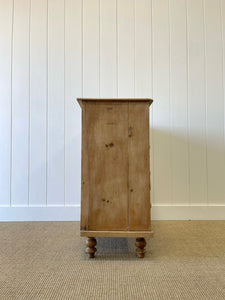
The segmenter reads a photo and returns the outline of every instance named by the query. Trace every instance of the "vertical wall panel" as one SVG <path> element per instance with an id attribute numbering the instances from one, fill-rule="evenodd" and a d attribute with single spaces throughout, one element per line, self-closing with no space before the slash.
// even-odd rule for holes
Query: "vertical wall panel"
<path id="1" fill-rule="evenodd" d="M 225 174 L 224 139 L 224 106 L 223 79 L 222 66 L 223 62 L 221 24 L 220 0 L 211 1 L 207 0 L 205 2 L 205 29 L 206 61 L 206 90 L 207 112 L 207 153 L 208 175 L 208 203 L 224 203 L 225 193 L 225 187 L 224 182 Z"/>
<path id="2" fill-rule="evenodd" d="M 154 77 L 153 81 L 154 101 L 154 114 L 153 116 L 154 128 L 154 192 L 155 202 L 160 204 L 172 202 L 172 196 L 171 192 L 172 183 L 171 179 L 172 175 L 171 148 L 171 137 L 170 124 L 171 120 L 170 115 L 170 38 L 169 9 L 168 0 L 158 0 L 153 2 L 153 53 L 153 67 Z"/>
<path id="3" fill-rule="evenodd" d="M 135 97 L 143 97 L 148 98 L 151 96 L 152 91 L 151 82 L 152 84 L 151 75 L 151 50 L 150 46 L 151 18 L 151 2 L 147 0 L 136 0 L 135 3 Z"/>
<path id="4" fill-rule="evenodd" d="M 223 54 L 222 52 L 223 58 L 223 92 L 224 110 L 224 158 L 225 156 L 225 0 L 221 0 L 221 26 L 222 32 L 221 30 L 222 37 L 221 35 L 222 41 L 222 46 Z M 225 199 L 225 196 L 224 197 Z"/>
<path id="5" fill-rule="evenodd" d="M 99 0 L 83 0 L 83 97 L 99 97 L 99 91 L 100 91 L 99 87 L 100 83 L 99 78 L 99 22 Z"/>
<path id="6" fill-rule="evenodd" d="M 48 3 L 48 146 L 47 161 L 48 159 L 47 182 L 48 186 L 47 189 L 47 205 L 64 205 L 64 0 L 49 0 Z"/>
<path id="7" fill-rule="evenodd" d="M 190 204 L 201 204 L 207 202 L 207 181 L 206 146 L 206 113 L 205 90 L 205 58 L 204 35 L 204 21 L 203 0 L 191 0 L 187 2 L 187 22 L 188 44 L 188 116 L 189 138 L 189 151 L 190 159 L 189 163 L 190 173 Z"/>
<path id="8" fill-rule="evenodd" d="M 117 0 L 117 11 L 118 33 L 118 97 L 134 97 L 135 95 L 134 82 L 135 84 L 134 69 L 134 64 L 135 60 L 134 53 L 134 9 L 134 1 L 126 0 Z"/>
<path id="9" fill-rule="evenodd" d="M 146 0 L 135 0 L 135 64 L 135 97 L 144 97 L 153 98 L 152 91 L 153 93 L 152 86 L 152 43 L 152 13 L 151 9 L 152 5 L 152 1 Z M 152 129 L 153 125 L 152 118 L 152 105 L 150 108 L 150 153 L 151 191 L 151 203 L 154 203 L 153 190 L 154 186 L 153 153 L 153 133 Z"/>
<path id="10" fill-rule="evenodd" d="M 186 0 L 170 0 L 170 26 L 171 30 L 170 35 L 170 41 L 171 45 L 170 50 L 170 57 L 171 67 L 170 80 L 171 84 L 170 91 L 171 103 L 170 101 L 171 119 L 171 129 L 172 133 L 171 137 L 172 149 L 172 194 L 173 196 L 172 203 L 189 203 L 189 164 L 188 141 L 188 120 L 187 97 L 187 39 L 186 16 Z"/>
<path id="11" fill-rule="evenodd" d="M 151 169 L 152 202 L 156 205 L 193 205 L 224 204 L 225 194 L 224 180 L 225 176 L 225 8 L 225 0 L 42 0 L 0 0 L 0 206 L 40 206 L 75 205 L 80 203 L 81 124 L 81 111 L 76 101 L 76 97 L 152 97 L 154 102 L 150 109 Z"/>
<path id="12" fill-rule="evenodd" d="M 30 178 L 30 188 L 29 205 L 46 205 L 46 115 L 47 93 L 47 17 L 47 4 L 46 0 L 32 0 L 31 3 L 30 32 Z"/>
<path id="13" fill-rule="evenodd" d="M 100 96 L 105 97 L 112 98 L 117 96 L 117 18 L 116 14 L 117 8 L 117 2 L 114 0 L 107 0 L 109 1 L 100 0 Z"/>
<path id="14" fill-rule="evenodd" d="M 75 98 L 82 96 L 82 52 L 81 54 L 82 46 L 81 42 L 82 40 L 82 0 L 66 0 L 65 3 L 65 110 L 65 184 L 65 205 L 75 204 L 79 204 L 80 200 L 80 196 L 81 178 L 80 180 L 81 168 L 80 164 L 81 162 L 81 115 L 80 108 Z"/>
<path id="15" fill-rule="evenodd" d="M 30 0 L 18 0 L 14 2 L 14 18 L 12 60 L 13 65 L 12 66 L 12 188 L 11 201 L 12 205 L 28 205 L 28 172 L 29 150 L 29 36 Z"/>
<path id="16" fill-rule="evenodd" d="M 12 33 L 13 11 L 13 1 L 8 1 L 0 0 L 0 140 L 0 184 L 0 206 L 10 205 L 10 180 L 11 158 L 11 61 Z"/>
<path id="17" fill-rule="evenodd" d="M 150 83 L 149 81 L 150 91 L 150 95 L 149 93 L 150 98 L 154 99 L 153 80 L 154 73 L 153 70 L 153 21 L 152 14 L 153 0 L 151 0 L 149 3 L 149 51 L 149 58 L 150 56 L 149 69 L 150 67 L 149 75 Z M 154 145 L 154 130 L 153 115 L 153 111 L 154 109 L 152 104 L 150 107 L 150 116 L 149 120 L 150 130 L 150 176 L 151 196 L 151 202 L 153 205 L 155 200 L 154 195 Z"/>

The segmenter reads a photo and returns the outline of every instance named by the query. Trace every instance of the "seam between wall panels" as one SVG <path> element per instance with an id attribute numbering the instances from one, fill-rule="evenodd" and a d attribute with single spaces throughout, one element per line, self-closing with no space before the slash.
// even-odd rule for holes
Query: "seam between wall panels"
<path id="1" fill-rule="evenodd" d="M 29 88 L 28 94 L 29 92 L 28 101 L 28 208 L 30 205 L 30 155 L 31 141 L 30 137 L 31 129 L 31 109 L 30 111 L 31 106 L 31 102 L 30 84 L 30 56 L 31 58 L 30 53 L 31 32 L 31 0 L 29 2 L 29 41 L 28 60 L 29 67 L 28 72 L 28 90 Z"/>
<path id="2" fill-rule="evenodd" d="M 205 139 L 206 143 L 205 147 L 206 155 L 206 185 L 207 199 L 206 203 L 207 205 L 209 204 L 208 197 L 208 142 L 207 117 L 208 112 L 207 101 L 207 87 L 206 83 L 207 79 L 207 75 L 206 56 L 207 56 L 206 49 L 206 32 L 205 13 L 205 0 L 202 0 L 203 16 L 203 21 L 204 39 L 204 79 L 204 89 L 205 107 Z"/>
<path id="3" fill-rule="evenodd" d="M 127 193 L 128 200 L 127 205 L 127 229 L 129 232 L 130 224 L 129 215 L 130 205 L 129 188 L 130 184 L 129 167 L 129 153 L 130 155 L 129 148 L 129 141 L 130 143 L 129 138 L 127 133 L 127 168 L 128 176 Z M 130 127 L 129 120 L 129 114 L 130 104 L 128 101 L 127 106 L 127 118 L 128 122 L 126 123 L 128 123 L 127 130 L 129 130 L 129 125 Z"/>
<path id="4" fill-rule="evenodd" d="M 66 74 L 65 69 L 66 71 L 66 50 L 65 52 L 66 46 L 65 47 L 66 41 L 66 21 L 66 0 L 64 0 L 64 41 L 63 39 L 64 45 L 64 71 L 63 69 L 64 75 L 64 111 L 64 207 L 66 203 L 66 120 L 65 122 L 66 116 L 66 94 L 65 90 Z"/>
<path id="5" fill-rule="evenodd" d="M 225 117 L 225 90 L 224 83 L 225 85 L 224 65 L 225 59 L 224 54 L 225 56 L 224 49 L 224 35 L 223 18 L 223 11 L 222 0 L 220 2 L 220 11 L 221 35 L 221 39 L 222 57 L 222 80 L 223 98 L 223 109 L 224 115 Z M 224 151 L 225 149 L 225 118 L 224 116 L 223 119 L 223 131 L 224 141 L 223 146 L 224 144 Z M 225 164 L 225 150 L 224 152 L 224 166 Z M 225 196 L 225 188 L 224 190 L 224 198 Z"/>
<path id="6" fill-rule="evenodd" d="M 170 187 L 170 195 L 171 197 L 170 202 L 172 206 L 174 204 L 173 197 L 173 151 L 172 153 L 173 145 L 173 139 L 172 134 L 173 126 L 172 117 L 172 113 L 171 102 L 172 104 L 171 97 L 172 90 L 171 92 L 171 79 L 172 75 L 171 64 L 171 24 L 170 20 L 171 22 L 170 0 L 168 0 L 168 21 L 169 39 L 169 114 L 170 132 L 169 139 L 170 151 L 170 170 L 171 174 Z"/>
<path id="7" fill-rule="evenodd" d="M 13 95 L 12 89 L 13 83 L 13 48 L 14 42 L 13 44 L 14 30 L 14 0 L 13 0 L 12 5 L 12 18 L 11 35 L 11 113 L 11 121 L 10 138 L 10 143 L 11 141 L 10 148 L 10 208 L 12 205 L 12 123 L 13 125 L 12 117 L 12 113 Z"/>
<path id="8" fill-rule="evenodd" d="M 154 204 L 155 200 L 155 196 L 154 181 L 154 143 L 154 130 L 153 115 L 153 111 L 154 109 L 152 104 L 151 109 L 152 128 L 152 147 L 151 145 L 152 151 L 152 157 L 153 155 L 152 162 L 152 171 L 150 179 L 152 184 L 151 185 L 153 199 L 151 199 L 151 203 Z M 154 101 L 154 81 L 153 77 L 154 71 L 153 72 L 154 66 L 153 67 L 154 61 L 154 56 L 153 37 L 153 0 L 151 0 L 151 66 L 152 70 L 151 71 L 152 97 Z M 152 179 L 153 177 L 153 181 Z"/>
<path id="9" fill-rule="evenodd" d="M 99 0 L 99 99 L 101 96 L 101 16 L 100 18 L 101 14 L 101 0 Z"/>
<path id="10" fill-rule="evenodd" d="M 119 95 L 118 89 L 119 91 L 118 86 L 118 0 L 116 0 L 116 94 L 118 99 L 118 93 Z"/>
<path id="11" fill-rule="evenodd" d="M 135 15 L 136 7 L 136 0 L 134 0 L 133 5 L 133 15 L 134 21 L 133 19 L 134 25 L 133 27 L 134 31 L 134 39 L 133 43 L 134 51 L 134 62 L 133 60 L 134 66 L 134 79 L 133 77 L 134 83 L 134 97 L 135 99 L 136 91 L 136 73 L 135 75 L 136 69 L 136 43 L 135 45 L 136 41 L 136 13 Z"/>
<path id="12" fill-rule="evenodd" d="M 188 26 L 188 11 L 187 0 L 185 0 L 186 19 L 186 64 L 187 68 L 186 72 L 187 76 L 187 141 L 188 159 L 188 200 L 189 206 L 191 203 L 191 196 L 190 189 L 191 191 L 190 184 L 191 180 L 190 179 L 190 139 L 190 121 L 189 110 L 190 112 L 189 105 L 189 48 L 188 41 L 189 43 Z"/>
<path id="13" fill-rule="evenodd" d="M 48 204 L 48 99 L 48 78 L 48 65 L 49 61 L 48 52 L 48 45 L 49 27 L 49 13 L 48 0 L 47 1 L 47 22 L 46 43 L 46 207 Z"/>
<path id="14" fill-rule="evenodd" d="M 83 22 L 84 16 L 83 0 L 81 0 L 81 57 L 82 55 L 81 60 L 81 74 L 82 72 L 81 77 L 81 89 L 82 99 L 84 94 L 83 83 L 83 76 L 84 78 L 83 73 L 84 75 L 83 68 L 84 70 L 83 65 L 84 64 L 83 57 L 84 56 L 83 53 L 84 46 L 83 44 L 84 26 Z"/>

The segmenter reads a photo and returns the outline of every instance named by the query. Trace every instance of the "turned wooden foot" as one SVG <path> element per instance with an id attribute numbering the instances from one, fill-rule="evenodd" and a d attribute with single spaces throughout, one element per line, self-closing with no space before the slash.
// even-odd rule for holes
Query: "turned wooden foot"
<path id="1" fill-rule="evenodd" d="M 90 255 L 89 256 L 89 258 L 93 258 L 95 257 L 95 253 L 97 250 L 95 247 L 97 243 L 96 239 L 93 237 L 88 237 L 86 241 L 86 246 L 87 246 L 85 250 L 86 254 Z"/>
<path id="2" fill-rule="evenodd" d="M 140 258 L 144 258 L 145 252 L 145 250 L 146 242 L 144 238 L 136 238 L 135 246 L 137 247 L 136 250 L 137 256 Z"/>

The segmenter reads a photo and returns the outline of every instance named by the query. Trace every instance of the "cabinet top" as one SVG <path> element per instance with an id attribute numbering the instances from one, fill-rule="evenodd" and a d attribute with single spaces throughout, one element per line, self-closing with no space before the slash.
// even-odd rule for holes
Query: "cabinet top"
<path id="1" fill-rule="evenodd" d="M 152 104 L 153 100 L 149 98 L 77 98 L 77 100 L 81 107 L 82 107 L 82 102 L 87 101 L 105 102 L 111 101 L 112 102 L 146 102 L 150 105 Z"/>

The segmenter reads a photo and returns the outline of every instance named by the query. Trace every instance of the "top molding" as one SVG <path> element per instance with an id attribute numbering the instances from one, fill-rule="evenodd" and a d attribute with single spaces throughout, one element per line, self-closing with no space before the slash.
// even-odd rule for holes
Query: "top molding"
<path id="1" fill-rule="evenodd" d="M 152 104 L 153 100 L 149 98 L 77 98 L 77 100 L 80 106 L 82 107 L 82 102 L 87 101 L 94 101 L 105 102 L 109 101 L 118 102 L 146 102 L 150 105 Z"/>

